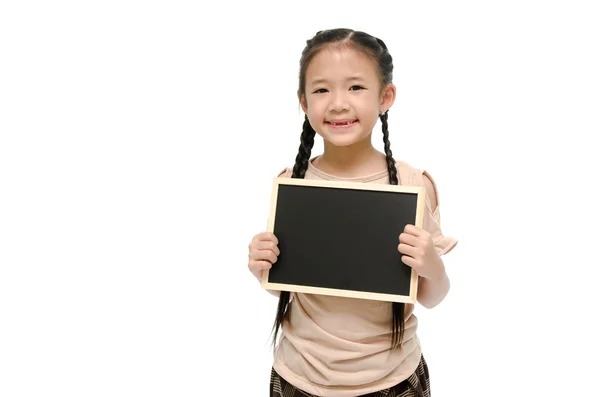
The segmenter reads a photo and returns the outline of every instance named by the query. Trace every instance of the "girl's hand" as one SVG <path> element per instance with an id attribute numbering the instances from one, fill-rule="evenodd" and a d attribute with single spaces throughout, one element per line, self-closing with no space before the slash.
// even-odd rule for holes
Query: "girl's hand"
<path id="1" fill-rule="evenodd" d="M 278 241 L 274 234 L 270 232 L 265 232 L 256 234 L 249 245 L 249 256 L 248 268 L 257 279 L 261 283 L 263 270 L 270 269 L 277 260 L 277 258 L 280 253 L 278 246 Z"/>
<path id="2" fill-rule="evenodd" d="M 445 272 L 444 265 L 440 257 L 437 253 L 434 244 L 430 235 L 427 231 L 413 225 L 407 225 L 403 233 L 400 234 L 399 239 L 398 251 L 402 254 L 402 262 L 414 269 L 420 277 L 431 279 L 438 279 L 444 276 Z"/>

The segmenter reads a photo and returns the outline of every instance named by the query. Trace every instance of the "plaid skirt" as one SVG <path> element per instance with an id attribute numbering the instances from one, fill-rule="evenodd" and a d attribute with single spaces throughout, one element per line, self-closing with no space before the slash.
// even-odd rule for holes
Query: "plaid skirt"
<path id="1" fill-rule="evenodd" d="M 418 366 L 414 373 L 410 375 L 407 379 L 396 385 L 390 388 L 372 393 L 356 397 L 430 397 L 430 383 L 428 367 L 423 355 L 422 355 Z M 272 368 L 270 380 L 270 397 L 319 397 L 301 390 L 290 384 L 284 379 Z"/>

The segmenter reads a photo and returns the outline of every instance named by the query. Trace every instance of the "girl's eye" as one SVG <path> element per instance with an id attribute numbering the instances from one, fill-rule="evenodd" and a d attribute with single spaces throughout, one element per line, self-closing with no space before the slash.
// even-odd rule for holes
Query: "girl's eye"
<path id="1" fill-rule="evenodd" d="M 350 90 L 356 91 L 354 90 L 361 90 L 365 88 L 363 87 L 358 85 L 355 85 L 350 88 Z M 327 92 L 327 89 L 322 88 L 314 91 L 313 93 L 322 93 Z"/>

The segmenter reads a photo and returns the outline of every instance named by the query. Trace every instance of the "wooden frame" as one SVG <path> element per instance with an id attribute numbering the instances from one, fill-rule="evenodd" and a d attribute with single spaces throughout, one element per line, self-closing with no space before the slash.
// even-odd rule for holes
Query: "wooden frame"
<path id="1" fill-rule="evenodd" d="M 389 201 L 388 206 L 395 205 L 392 201 L 407 200 L 416 204 L 409 206 L 405 205 L 397 210 L 405 219 L 411 218 L 409 223 L 422 227 L 425 205 L 424 201 L 425 191 L 424 187 L 336 181 L 312 180 L 293 178 L 273 178 L 271 204 L 268 225 L 268 230 L 276 235 L 280 241 L 281 254 L 271 270 L 264 270 L 261 284 L 264 289 L 345 297 L 377 300 L 395 302 L 416 303 L 417 294 L 418 278 L 417 272 L 400 261 L 401 254 L 397 251 L 398 237 L 404 226 L 385 224 L 385 229 L 394 228 L 399 228 L 395 247 L 398 258 L 398 266 L 403 268 L 404 274 L 410 274 L 410 280 L 404 280 L 405 285 L 409 283 L 409 293 L 392 293 L 374 290 L 360 290 L 356 288 L 335 288 L 316 286 L 317 283 L 277 282 L 271 280 L 271 272 L 275 273 L 279 264 L 286 254 L 281 246 L 282 241 L 276 232 L 278 219 L 283 224 L 284 215 L 288 220 L 290 212 L 296 211 L 285 207 L 291 205 L 282 202 L 284 196 L 295 202 L 296 208 L 304 212 L 325 201 L 313 201 L 318 194 L 332 195 L 332 191 L 326 192 L 322 189 L 334 189 L 337 198 L 350 198 L 351 191 L 356 192 L 355 197 L 362 197 L 360 203 L 354 199 L 354 208 L 367 208 L 368 215 L 362 214 L 362 219 L 370 219 L 372 214 L 377 219 L 385 219 L 389 216 L 396 216 L 395 207 L 393 211 L 383 212 L 384 202 Z M 384 192 L 404 194 L 405 198 L 401 198 L 396 195 L 382 194 L 376 195 L 378 200 L 368 203 L 377 205 L 367 206 L 364 200 L 368 196 L 357 192 L 369 193 Z M 395 259 L 387 261 L 388 270 L 395 271 Z M 385 246 L 388 251 L 391 244 L 390 233 L 387 232 Z M 389 276 L 381 280 L 381 284 L 390 283 Z M 371 236 L 373 228 L 361 232 Z M 300 218 L 294 225 L 303 223 L 306 218 Z M 360 271 L 365 272 L 367 268 L 358 264 Z M 338 202 L 346 206 L 346 199 Z M 290 229 L 297 226 L 285 226 Z M 297 189 L 289 190 L 290 186 Z M 369 273 L 370 278 L 375 273 Z M 304 236 L 311 233 L 303 233 Z M 380 240 L 374 240 L 380 244 Z M 296 198 L 301 196 L 305 199 Z M 285 194 L 281 193 L 290 190 Z"/>

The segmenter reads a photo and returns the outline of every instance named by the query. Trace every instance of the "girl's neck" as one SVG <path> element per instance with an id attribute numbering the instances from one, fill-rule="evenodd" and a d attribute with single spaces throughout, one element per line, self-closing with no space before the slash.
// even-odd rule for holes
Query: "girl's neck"
<path id="1" fill-rule="evenodd" d="M 370 142 L 366 145 L 354 145 L 346 147 L 337 147 L 324 142 L 324 153 L 316 159 L 315 167 L 326 173 L 340 177 L 359 177 L 376 173 L 385 170 L 387 166 L 385 155 L 375 149 Z"/>

